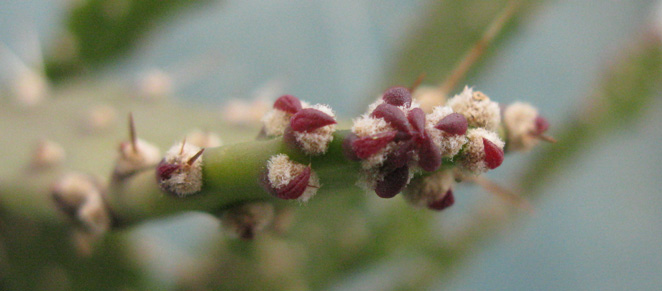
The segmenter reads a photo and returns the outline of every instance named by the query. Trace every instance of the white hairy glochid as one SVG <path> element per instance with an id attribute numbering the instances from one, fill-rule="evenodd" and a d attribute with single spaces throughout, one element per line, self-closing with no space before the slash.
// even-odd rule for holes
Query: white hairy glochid
<path id="1" fill-rule="evenodd" d="M 461 93 L 456 95 L 448 101 L 447 105 L 451 107 L 456 112 L 465 116 L 470 127 L 481 127 L 491 131 L 496 131 L 500 125 L 501 117 L 500 108 L 498 103 L 492 101 L 486 95 L 479 91 L 474 91 L 469 87 L 465 87 Z"/>

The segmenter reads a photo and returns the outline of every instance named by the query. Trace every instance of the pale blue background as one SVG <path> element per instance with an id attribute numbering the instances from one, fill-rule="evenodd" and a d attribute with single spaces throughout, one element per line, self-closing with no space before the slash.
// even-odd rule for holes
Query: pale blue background
<path id="1" fill-rule="evenodd" d="M 658 98 L 638 123 L 614 136 L 601 139 L 558 176 L 558 181 L 546 187 L 544 199 L 535 203 L 536 214 L 523 219 L 488 243 L 486 248 L 473 256 L 448 286 L 440 282 L 433 287 L 455 290 L 658 290 L 662 284 L 662 147 L 662 101 Z M 220 56 L 218 67 L 204 78 L 178 89 L 178 95 L 187 96 L 193 101 L 220 104 L 229 96 L 249 97 L 252 91 L 270 80 L 282 80 L 288 92 L 314 102 L 327 102 L 342 114 L 352 114 L 364 110 L 353 106 L 379 90 L 373 86 L 381 80 L 396 46 L 424 5 L 417 1 L 344 0 L 340 1 L 254 1 L 229 1 L 178 17 L 149 37 L 130 59 L 104 72 L 104 77 L 133 76 L 150 67 L 175 68 L 179 61 L 210 53 Z M 654 1 L 552 0 L 528 18 L 522 30 L 506 45 L 473 84 L 499 101 L 526 100 L 540 107 L 554 125 L 581 105 L 581 98 L 591 94 L 601 72 L 650 20 Z M 0 2 L 0 40 L 12 47 L 20 46 L 21 34 L 33 24 L 45 44 L 53 39 L 62 5 L 60 1 L 6 1 Z M 367 289 L 371 286 L 391 286 L 380 270 L 390 271 L 385 265 L 377 265 L 339 283 L 338 289 Z M 510 158 L 490 177 L 503 182 L 511 181 L 529 158 L 523 155 Z M 193 228 L 185 220 L 168 226 L 178 229 L 180 237 L 202 235 L 209 223 Z M 484 194 L 473 188 L 458 189 L 458 204 Z M 169 229 L 147 228 L 143 231 L 166 238 Z"/>

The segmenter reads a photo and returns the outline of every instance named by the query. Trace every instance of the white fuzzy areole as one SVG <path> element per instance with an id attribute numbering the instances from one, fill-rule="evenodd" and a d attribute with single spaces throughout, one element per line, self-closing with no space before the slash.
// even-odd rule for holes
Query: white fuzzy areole
<path id="1" fill-rule="evenodd" d="M 267 163 L 267 179 L 273 189 L 281 189 L 290 183 L 293 179 L 304 171 L 307 166 L 290 160 L 288 156 L 284 154 L 278 154 L 270 158 Z M 308 186 L 303 193 L 297 200 L 302 202 L 306 202 L 316 194 L 320 186 L 319 178 L 315 172 L 311 170 L 310 178 L 308 182 Z"/>
<path id="2" fill-rule="evenodd" d="M 115 168 L 115 174 L 122 176 L 131 174 L 135 172 L 158 164 L 161 159 L 160 150 L 155 146 L 141 139 L 136 139 L 136 149 L 135 152 L 130 142 L 124 142 L 120 144 L 119 151 L 119 156 L 116 161 Z"/>
<path id="3" fill-rule="evenodd" d="M 457 135 L 449 134 L 436 128 L 437 123 L 447 116 L 454 112 L 450 106 L 438 106 L 434 108 L 432 113 L 427 115 L 426 122 L 426 129 L 430 137 L 436 145 L 440 148 L 442 156 L 448 158 L 456 156 L 462 148 L 468 141 L 466 135 Z"/>
<path id="4" fill-rule="evenodd" d="M 495 132 L 488 131 L 482 128 L 477 128 L 473 129 L 468 129 L 467 136 L 469 141 L 465 147 L 463 158 L 460 165 L 464 171 L 476 175 L 481 174 L 489 170 L 485 161 L 485 155 L 483 142 L 483 138 L 485 138 L 493 143 L 501 149 L 503 149 L 505 143 L 501 140 Z"/>
<path id="5" fill-rule="evenodd" d="M 289 124 L 290 119 L 292 116 L 292 114 L 286 112 L 275 108 L 266 113 L 261 120 L 262 121 L 264 130 L 267 136 L 281 136 L 284 134 L 285 130 Z"/>
<path id="6" fill-rule="evenodd" d="M 405 189 L 404 196 L 409 203 L 417 207 L 427 207 L 429 204 L 439 200 L 456 184 L 454 172 L 451 168 L 446 170 L 443 170 L 433 173 L 419 181 L 414 182 Z"/>
<path id="7" fill-rule="evenodd" d="M 202 166 L 204 154 L 196 160 L 193 164 L 189 165 L 187 163 L 189 159 L 199 152 L 201 148 L 188 143 L 185 144 L 182 152 L 182 143 L 180 142 L 169 149 L 164 158 L 164 163 L 170 164 L 181 165 L 179 169 L 173 172 L 169 179 L 160 180 L 159 183 L 162 189 L 169 191 L 181 197 L 193 194 L 201 190 L 203 184 L 202 173 Z"/>
<path id="8" fill-rule="evenodd" d="M 325 153 L 328 149 L 329 144 L 333 141 L 333 134 L 336 129 L 336 124 L 331 124 L 319 128 L 310 132 L 293 132 L 295 138 L 298 144 L 305 153 L 309 155 L 320 155 Z M 327 105 L 321 104 L 316 104 L 310 107 L 310 108 L 318 110 L 334 118 L 336 118 L 335 114 L 331 108 Z"/>
<path id="9" fill-rule="evenodd" d="M 79 209 L 77 213 L 77 218 L 85 227 L 87 231 L 96 234 L 102 234 L 109 230 L 111 222 L 110 216 L 105 206 L 105 203 L 101 195 L 97 193 L 99 195 L 92 195 L 88 196 L 84 204 Z"/>
<path id="10" fill-rule="evenodd" d="M 492 101 L 485 95 L 481 92 L 477 91 L 473 91 L 471 87 L 465 87 L 463 91 L 460 94 L 456 95 L 448 101 L 448 106 L 452 107 L 454 111 L 464 115 L 467 119 L 469 127 L 482 127 L 488 130 L 495 131 L 497 130 L 501 120 L 500 109 L 498 103 Z"/>
<path id="11" fill-rule="evenodd" d="M 536 108 L 527 103 L 515 102 L 507 107 L 504 112 L 504 123 L 508 133 L 509 142 L 508 149 L 515 151 L 527 151 L 529 150 L 539 143 L 539 139 L 535 137 L 532 133 L 535 129 L 535 120 L 538 116 L 538 112 Z"/>
<path id="12" fill-rule="evenodd" d="M 76 173 L 70 173 L 60 179 L 53 187 L 53 194 L 60 207 L 68 214 L 73 214 L 75 219 L 84 227 L 87 232 L 98 234 L 105 232 L 110 228 L 110 217 L 98 185 L 90 176 Z"/>

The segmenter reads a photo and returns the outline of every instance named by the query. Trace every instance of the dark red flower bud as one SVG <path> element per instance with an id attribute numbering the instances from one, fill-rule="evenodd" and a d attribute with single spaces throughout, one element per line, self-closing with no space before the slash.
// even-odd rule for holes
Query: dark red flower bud
<path id="1" fill-rule="evenodd" d="M 548 121 L 543 117 L 541 116 L 537 116 L 535 120 L 535 133 L 538 134 L 542 134 L 547 131 L 550 125 Z"/>
<path id="2" fill-rule="evenodd" d="M 383 99 L 385 103 L 390 104 L 396 106 L 403 106 L 407 107 L 411 106 L 412 99 L 411 94 L 408 88 L 402 87 L 393 87 L 388 89 L 387 89 L 383 95 L 382 99 Z"/>
<path id="3" fill-rule="evenodd" d="M 412 127 L 414 131 L 418 133 L 418 138 L 423 138 L 424 135 L 425 137 L 425 114 L 421 108 L 414 108 L 409 111 L 407 116 L 408 120 Z"/>
<path id="4" fill-rule="evenodd" d="M 409 175 L 409 170 L 407 166 L 404 166 L 386 174 L 383 180 L 377 182 L 376 186 L 375 191 L 378 196 L 382 198 L 391 198 L 395 196 L 402 191 L 407 184 Z"/>
<path id="5" fill-rule="evenodd" d="M 302 172 L 293 179 L 285 186 L 279 189 L 275 189 L 276 197 L 287 200 L 299 198 L 305 191 L 308 186 L 311 173 L 311 167 L 306 167 Z"/>
<path id="6" fill-rule="evenodd" d="M 322 127 L 336 123 L 335 119 L 331 116 L 319 110 L 310 108 L 305 108 L 293 115 L 290 121 L 290 125 L 293 130 L 297 132 L 310 132 Z"/>
<path id="7" fill-rule="evenodd" d="M 424 170 L 430 172 L 436 171 L 440 167 L 442 162 L 441 151 L 439 147 L 426 135 L 424 138 L 417 141 L 418 145 L 419 166 Z"/>
<path id="8" fill-rule="evenodd" d="M 413 149 L 413 144 L 411 140 L 406 142 L 388 154 L 382 166 L 382 171 L 389 172 L 407 165 L 411 159 L 411 153 Z"/>
<path id="9" fill-rule="evenodd" d="M 489 169 L 494 169 L 501 165 L 504 159 L 504 151 L 492 142 L 485 138 L 483 138 L 483 142 L 485 155 L 484 161 L 485 161 Z"/>
<path id="10" fill-rule="evenodd" d="M 353 161 L 360 161 L 360 159 L 357 155 L 353 148 L 353 142 L 359 139 L 357 135 L 353 133 L 350 133 L 344 138 L 342 146 L 343 148 L 343 153 L 346 158 Z"/>
<path id="11" fill-rule="evenodd" d="M 398 130 L 407 133 L 410 131 L 409 128 L 408 121 L 404 114 L 400 109 L 393 105 L 383 103 L 376 107 L 370 116 L 377 118 L 383 118 L 387 122 L 393 127 Z"/>
<path id="12" fill-rule="evenodd" d="M 449 189 L 443 197 L 429 204 L 428 203 L 428 208 L 433 210 L 440 211 L 445 209 L 453 205 L 455 201 L 453 193 L 451 189 Z"/>
<path id="13" fill-rule="evenodd" d="M 466 117 L 459 113 L 451 113 L 438 122 L 435 128 L 443 131 L 449 134 L 456 135 L 462 135 L 466 133 L 468 127 L 468 123 Z"/>
<path id="14" fill-rule="evenodd" d="M 156 172 L 158 181 L 161 181 L 169 179 L 173 173 L 181 167 L 181 165 L 173 164 L 166 163 L 165 160 L 162 160 L 157 167 Z"/>
<path id="15" fill-rule="evenodd" d="M 291 114 L 295 114 L 296 113 L 302 109 L 302 107 L 301 103 L 299 99 L 291 95 L 283 95 L 276 100 L 273 107 L 280 110 L 287 112 Z"/>
<path id="16" fill-rule="evenodd" d="M 366 159 L 385 147 L 388 143 L 392 141 L 396 135 L 396 131 L 392 131 L 386 132 L 379 133 L 362 138 L 359 138 L 353 141 L 352 145 L 352 149 L 356 156 L 360 159 Z"/>

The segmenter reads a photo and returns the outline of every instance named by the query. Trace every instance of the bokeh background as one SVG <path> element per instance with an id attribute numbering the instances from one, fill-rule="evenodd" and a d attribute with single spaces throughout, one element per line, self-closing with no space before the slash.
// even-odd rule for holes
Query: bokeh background
<path id="1" fill-rule="evenodd" d="M 542 145 L 529 154 L 510 155 L 502 167 L 487 176 L 503 185 L 526 192 L 535 187 L 534 213 L 526 213 L 504 204 L 475 186 L 461 186 L 456 192 L 457 204 L 443 213 L 427 216 L 440 236 L 450 236 L 466 227 L 478 210 L 493 207 L 509 218 L 497 228 L 486 229 L 478 242 L 473 242 L 463 258 L 424 277 L 423 287 L 410 282 L 421 276 L 411 275 L 436 263 L 419 259 L 426 255 L 394 248 L 378 259 L 370 258 L 359 268 L 324 279 L 322 284 L 297 283 L 300 288 L 343 290 L 379 290 L 428 288 L 434 290 L 657 290 L 662 284 L 662 175 L 662 108 L 660 76 L 656 76 L 642 107 L 625 120 L 627 114 L 613 109 L 599 134 L 571 130 L 579 115 L 589 119 L 600 103 L 588 101 L 606 90 L 610 74 L 642 45 L 661 44 L 647 39 L 662 38 L 662 2 L 650 0 L 630 1 L 562 0 L 529 2 L 464 82 L 507 104 L 521 99 L 536 105 L 552 124 L 551 134 L 585 142 L 570 143 L 573 155 L 555 152 L 549 144 Z M 319 1 L 235 1 L 227 0 L 177 6 L 152 23 L 130 49 L 109 60 L 92 66 L 76 77 L 58 77 L 59 88 L 105 84 L 133 88 L 145 74 L 158 70 L 172 77 L 173 97 L 189 104 L 213 108 L 220 116 L 231 100 L 269 99 L 286 92 L 312 102 L 328 103 L 347 120 L 363 111 L 369 101 L 390 85 L 411 83 L 429 64 L 444 66 L 444 70 L 427 69 L 426 84 L 439 84 L 451 66 L 505 2 L 472 1 L 466 6 L 430 1 L 361 0 Z M 138 265 L 143 277 L 135 287 L 169 289 L 185 286 L 181 270 L 201 259 L 218 244 L 232 251 L 235 243 L 225 237 L 214 218 L 200 214 L 189 214 L 151 222 L 132 229 L 125 239 L 146 254 Z M 48 60 L 67 39 L 66 24 L 71 11 L 89 1 L 3 1 L 0 5 L 0 39 L 5 47 L 0 58 L 0 71 L 5 89 L 9 87 L 16 67 L 12 51 L 27 64 L 39 64 L 39 47 Z M 120 18 L 130 1 L 107 1 L 109 14 Z M 380 209 L 401 201 L 378 201 L 369 196 L 366 212 L 380 213 Z M 619 92 L 625 104 L 643 102 L 633 96 L 627 90 Z M 555 162 L 544 158 L 561 160 L 541 176 L 526 175 Z M 236 139 L 252 138 L 251 127 L 239 130 Z M 320 231 L 314 221 L 293 226 Z M 289 242 L 271 240 L 261 243 L 281 246 Z M 453 21 L 434 20 L 455 14 Z M 314 207 L 303 206 L 301 213 L 312 212 Z M 371 239 L 371 231 L 357 231 Z M 537 181 L 522 183 L 523 176 Z M 441 39 L 446 43 L 426 46 Z M 227 144 L 234 136 L 223 135 Z M 659 64 L 655 59 L 643 63 Z"/>

